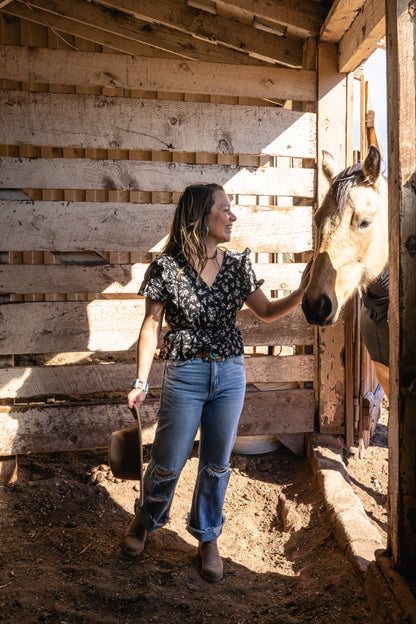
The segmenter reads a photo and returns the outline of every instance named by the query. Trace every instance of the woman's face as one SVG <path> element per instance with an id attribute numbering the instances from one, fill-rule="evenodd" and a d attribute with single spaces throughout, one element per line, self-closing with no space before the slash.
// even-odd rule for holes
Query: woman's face
<path id="1" fill-rule="evenodd" d="M 237 218 L 231 211 L 231 205 L 228 197 L 222 190 L 216 190 L 213 196 L 214 203 L 206 219 L 206 224 L 209 228 L 209 233 L 207 237 L 207 242 L 211 242 L 217 244 L 228 242 L 231 240 L 232 227 Z"/>

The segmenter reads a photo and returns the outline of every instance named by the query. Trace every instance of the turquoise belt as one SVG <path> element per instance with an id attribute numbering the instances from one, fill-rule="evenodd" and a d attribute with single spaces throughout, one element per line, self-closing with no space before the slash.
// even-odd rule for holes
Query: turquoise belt
<path id="1" fill-rule="evenodd" d="M 217 353 L 218 352 L 207 350 L 209 349 L 204 349 L 195 356 L 199 358 L 200 358 L 205 362 L 218 362 L 223 361 L 226 359 L 225 358 Z"/>

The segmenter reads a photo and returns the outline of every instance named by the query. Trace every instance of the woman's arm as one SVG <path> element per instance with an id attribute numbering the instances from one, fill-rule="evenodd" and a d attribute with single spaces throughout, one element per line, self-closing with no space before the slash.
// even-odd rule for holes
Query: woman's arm
<path id="1" fill-rule="evenodd" d="M 312 260 L 310 260 L 306 266 L 303 272 L 299 288 L 284 298 L 273 300 L 269 300 L 260 288 L 257 289 L 246 298 L 246 303 L 256 316 L 266 322 L 271 322 L 287 314 L 301 302 L 309 279 Z"/>
<path id="2" fill-rule="evenodd" d="M 137 348 L 137 378 L 143 381 L 147 381 L 149 376 L 162 325 L 166 302 L 158 301 L 146 298 L 144 319 L 140 330 Z M 146 393 L 139 389 L 133 389 L 128 393 L 127 402 L 131 409 L 135 404 L 138 408 L 146 397 Z"/>

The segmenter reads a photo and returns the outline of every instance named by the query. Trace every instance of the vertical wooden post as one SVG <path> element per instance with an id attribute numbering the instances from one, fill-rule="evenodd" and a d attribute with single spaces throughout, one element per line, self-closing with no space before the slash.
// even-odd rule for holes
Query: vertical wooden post
<path id="1" fill-rule="evenodd" d="M 355 300 L 353 299 L 346 304 L 345 309 L 345 446 L 352 447 L 354 443 L 354 340 L 355 318 Z"/>
<path id="2" fill-rule="evenodd" d="M 367 141 L 366 124 L 367 100 L 366 96 L 367 90 L 367 84 L 364 79 L 364 75 L 361 75 L 360 80 L 360 161 L 363 163 L 367 155 Z"/>
<path id="3" fill-rule="evenodd" d="M 328 188 L 328 183 L 323 175 L 321 166 L 322 156 L 322 149 L 330 152 L 340 167 L 345 167 L 346 106 L 347 102 L 346 83 L 346 75 L 337 73 L 337 47 L 333 44 L 319 44 L 318 51 L 318 143 L 317 201 L 319 206 Z M 344 342 L 344 322 L 341 318 L 335 325 L 319 330 L 318 340 L 319 344 L 319 426 L 321 432 L 338 434 L 345 432 L 345 375 L 343 358 Z"/>
<path id="4" fill-rule="evenodd" d="M 387 52 L 388 136 L 389 229 L 390 303 L 389 315 L 390 337 L 390 410 L 389 433 L 389 504 L 388 541 L 395 567 L 407 577 L 416 576 L 416 330 L 414 317 L 416 305 L 416 61 L 414 52 L 416 43 L 416 4 L 407 0 L 386 0 Z"/>
<path id="5" fill-rule="evenodd" d="M 354 443 L 354 415 L 355 411 L 354 404 L 354 354 L 355 356 L 354 342 L 356 335 L 356 296 L 345 305 L 345 333 L 344 337 L 345 347 L 344 355 L 345 377 L 345 446 L 352 447 Z M 351 73 L 346 76 L 346 116 L 345 139 L 345 165 L 350 166 L 353 162 L 353 118 L 354 114 L 353 107 L 354 79 L 354 74 Z"/>
<path id="6" fill-rule="evenodd" d="M 346 75 L 346 109 L 345 150 L 346 166 L 352 165 L 354 161 L 354 151 L 353 147 L 354 133 L 354 84 L 355 80 L 353 71 Z"/>

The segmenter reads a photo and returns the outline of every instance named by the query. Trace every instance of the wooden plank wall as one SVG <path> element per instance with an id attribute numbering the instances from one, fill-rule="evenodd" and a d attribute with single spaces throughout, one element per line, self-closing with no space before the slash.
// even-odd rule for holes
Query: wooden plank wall
<path id="1" fill-rule="evenodd" d="M 338 73 L 337 45 L 322 42 L 318 47 L 318 121 L 317 125 L 318 157 L 317 202 L 321 202 L 328 189 L 328 182 L 323 173 L 321 165 L 323 150 L 330 152 L 341 168 L 345 167 L 350 157 L 347 137 L 352 135 L 352 116 L 349 85 L 345 74 Z M 341 315 L 336 324 L 318 329 L 319 359 L 317 370 L 318 407 L 320 428 L 320 432 L 336 435 L 345 434 L 345 356 L 344 352 L 345 336 L 344 320 Z"/>
<path id="2" fill-rule="evenodd" d="M 312 248 L 312 214 L 316 191 L 316 108 L 311 96 L 311 71 L 304 71 L 304 91 L 296 71 L 297 102 L 284 91 L 294 87 L 288 80 L 273 100 L 256 98 L 256 85 L 246 82 L 247 97 L 236 87 L 236 95 L 198 93 L 194 86 L 182 91 L 139 90 L 104 86 L 99 72 L 90 74 L 88 86 L 71 81 L 80 53 L 85 67 L 109 60 L 120 68 L 130 57 L 109 53 L 104 47 L 66 35 L 0 13 L 0 41 L 3 59 L 39 48 L 35 73 L 40 82 L 21 81 L 22 63 L 0 65 L 0 112 L 5 121 L 0 128 L 0 167 L 1 257 L 7 261 L 0 265 L 1 326 L 0 359 L 0 457 L 20 453 L 68 450 L 106 446 L 109 432 L 133 422 L 124 399 L 135 373 L 135 346 L 144 308 L 142 299 L 136 295 L 147 265 L 161 247 L 178 197 L 186 184 L 202 180 L 221 182 L 232 196 L 238 220 L 230 247 L 238 251 L 250 246 L 257 276 L 265 279 L 264 289 L 275 298 L 297 287 L 305 262 L 305 256 Z M 247 396 L 238 434 L 272 433 L 278 436 L 313 431 L 315 358 L 312 350 L 315 338 L 300 309 L 272 324 L 263 324 L 244 308 L 237 319 L 246 344 Z M 142 410 L 145 443 L 152 441 L 163 365 L 156 360 L 150 378 L 151 392 Z M 54 50 L 69 60 L 65 71 L 52 63 Z M 16 191 L 24 191 L 28 199 L 22 199 Z M 230 85 L 236 79 L 229 68 Z"/>

